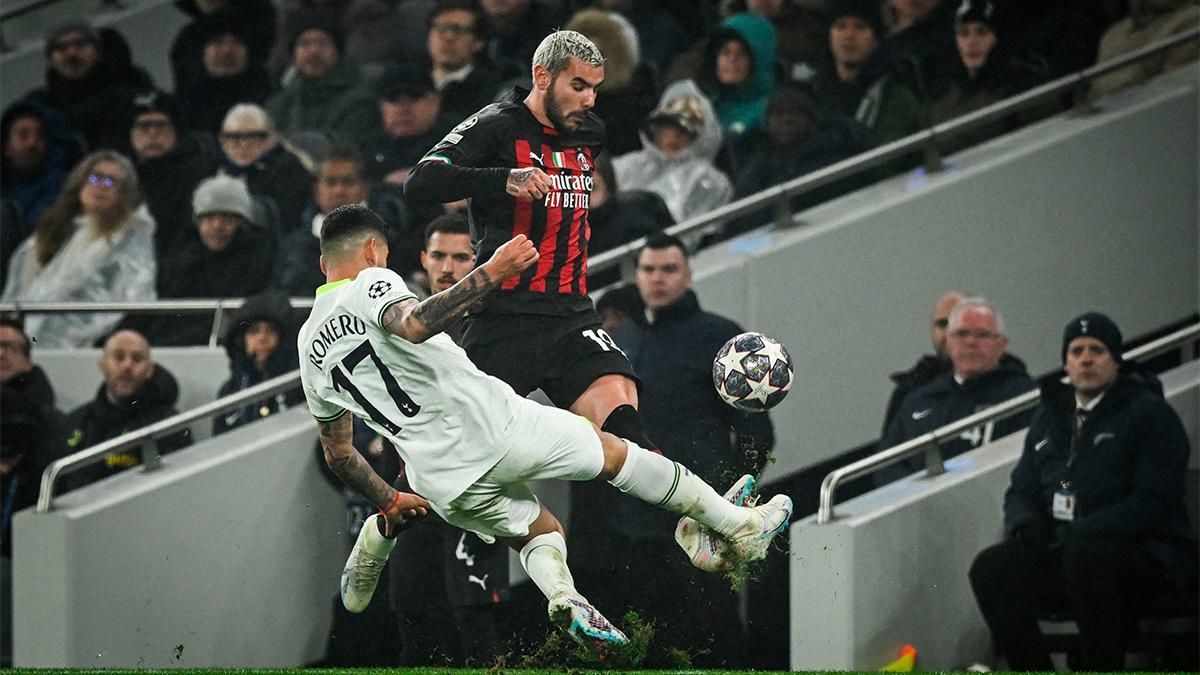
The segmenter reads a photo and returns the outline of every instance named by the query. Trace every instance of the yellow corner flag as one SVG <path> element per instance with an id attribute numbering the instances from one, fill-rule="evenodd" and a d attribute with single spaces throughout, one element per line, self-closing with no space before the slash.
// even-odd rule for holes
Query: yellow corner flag
<path id="1" fill-rule="evenodd" d="M 907 644 L 901 649 L 901 657 L 886 666 L 881 670 L 884 672 L 912 672 L 914 668 L 917 651 L 912 645 Z"/>

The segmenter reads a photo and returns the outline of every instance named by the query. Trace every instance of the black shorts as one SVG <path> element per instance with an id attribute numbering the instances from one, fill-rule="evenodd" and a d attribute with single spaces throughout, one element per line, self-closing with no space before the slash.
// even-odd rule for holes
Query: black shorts
<path id="1" fill-rule="evenodd" d="M 485 372 L 506 382 L 522 397 L 540 388 L 557 407 L 567 408 L 579 398 L 594 381 L 607 374 L 621 374 L 639 383 L 627 358 L 603 328 L 594 309 L 565 316 L 499 313 L 486 313 L 467 316 L 461 344 L 475 365 Z"/>

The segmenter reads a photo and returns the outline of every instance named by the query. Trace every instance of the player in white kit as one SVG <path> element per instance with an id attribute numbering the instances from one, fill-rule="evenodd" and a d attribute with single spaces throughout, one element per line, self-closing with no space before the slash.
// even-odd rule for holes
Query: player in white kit
<path id="1" fill-rule="evenodd" d="M 316 420 L 327 463 L 344 481 L 382 509 L 364 524 L 343 573 L 341 596 L 349 611 L 362 611 L 369 601 L 399 527 L 434 510 L 452 525 L 501 541 L 519 551 L 521 564 L 548 600 L 550 615 L 576 642 L 601 650 L 628 640 L 576 591 L 568 566 L 562 526 L 529 489 L 526 482 L 537 479 L 606 480 L 624 492 L 680 515 L 692 517 L 722 539 L 706 543 L 709 553 L 719 546 L 730 556 L 750 560 L 764 558 L 770 542 L 788 523 L 792 507 L 790 498 L 780 494 L 763 506 L 736 507 L 679 464 L 594 427 L 586 418 L 519 397 L 507 384 L 476 369 L 461 348 L 440 331 L 506 278 L 521 272 L 538 260 L 538 250 L 521 234 L 499 247 L 490 259 L 450 288 L 419 302 L 398 275 L 387 269 L 386 225 L 371 211 L 357 204 L 331 211 L 321 229 L 321 265 L 328 282 L 318 289 L 313 309 L 299 336 L 302 384 L 309 407 Z M 420 496 L 399 492 L 385 482 L 353 447 L 350 412 L 390 439 L 404 460 L 410 485 Z"/>

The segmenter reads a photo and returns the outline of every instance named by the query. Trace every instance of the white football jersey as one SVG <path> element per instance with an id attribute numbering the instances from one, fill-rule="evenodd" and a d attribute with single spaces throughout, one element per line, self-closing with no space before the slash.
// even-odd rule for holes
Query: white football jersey
<path id="1" fill-rule="evenodd" d="M 381 326 L 383 311 L 398 301 L 416 297 L 398 274 L 384 268 L 367 268 L 354 279 L 326 284 L 318 289 L 313 310 L 300 331 L 298 342 L 303 388 L 310 411 L 319 422 L 335 419 L 347 411 L 364 419 L 370 427 L 393 442 L 404 461 L 409 482 L 418 493 L 440 506 L 449 503 L 499 461 L 513 445 L 511 434 L 518 398 L 509 385 L 480 371 L 448 336 L 441 333 L 418 345 L 394 335 Z"/>

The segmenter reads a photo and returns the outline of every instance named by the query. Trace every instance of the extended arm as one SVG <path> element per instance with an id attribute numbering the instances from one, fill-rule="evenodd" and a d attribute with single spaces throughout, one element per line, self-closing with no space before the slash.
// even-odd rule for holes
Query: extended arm
<path id="1" fill-rule="evenodd" d="M 504 192 L 512 196 L 527 200 L 541 199 L 551 189 L 551 182 L 547 175 L 536 167 L 513 169 L 505 167 L 491 167 L 479 168 L 459 166 L 435 159 L 429 159 L 419 163 L 411 171 L 405 183 L 405 195 L 411 199 L 428 202 L 445 203 L 467 198 Z"/>
<path id="2" fill-rule="evenodd" d="M 518 235 L 497 249 L 488 262 L 478 267 L 453 286 L 420 302 L 410 299 L 393 304 L 384 311 L 381 323 L 386 330 L 413 343 L 420 343 L 441 331 L 505 279 L 526 269 L 538 260 L 538 251 L 524 235 Z"/>

